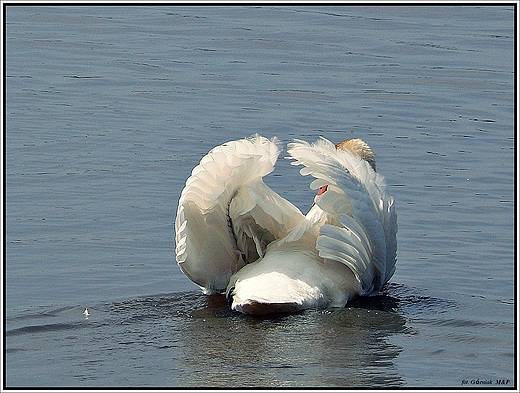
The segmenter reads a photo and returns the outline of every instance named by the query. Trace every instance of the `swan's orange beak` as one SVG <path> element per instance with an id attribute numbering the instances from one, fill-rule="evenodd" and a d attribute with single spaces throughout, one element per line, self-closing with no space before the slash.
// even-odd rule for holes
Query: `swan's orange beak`
<path id="1" fill-rule="evenodd" d="M 318 196 L 323 194 L 327 189 L 328 186 L 326 185 L 322 186 L 318 189 L 317 196 L 318 194 Z"/>

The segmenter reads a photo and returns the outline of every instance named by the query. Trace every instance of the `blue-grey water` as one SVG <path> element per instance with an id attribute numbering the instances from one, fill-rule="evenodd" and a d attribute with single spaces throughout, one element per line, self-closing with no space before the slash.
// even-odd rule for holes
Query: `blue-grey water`
<path id="1" fill-rule="evenodd" d="M 514 134 L 514 6 L 382 6 L 308 7 L 295 5 L 247 7 L 113 6 L 7 6 L 5 16 L 6 85 L 5 174 L 5 387 L 406 387 L 515 387 Z M 258 318 L 230 313 L 222 296 L 206 297 L 178 269 L 174 258 L 173 222 L 181 189 L 192 168 L 214 145 L 255 134 L 278 137 L 285 143 L 297 138 L 313 141 L 322 135 L 335 143 L 352 136 L 364 139 L 375 151 L 378 169 L 385 176 L 396 201 L 399 223 L 397 272 L 382 294 L 336 309 Z M 309 183 L 282 155 L 266 183 L 306 212 L 314 199 Z"/>

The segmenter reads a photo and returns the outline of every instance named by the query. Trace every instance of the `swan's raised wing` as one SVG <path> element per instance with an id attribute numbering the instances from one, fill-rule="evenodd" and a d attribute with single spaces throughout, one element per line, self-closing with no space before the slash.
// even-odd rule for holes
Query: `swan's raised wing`
<path id="1" fill-rule="evenodd" d="M 262 181 L 263 177 L 272 171 L 280 151 L 279 144 L 276 138 L 269 139 L 256 135 L 251 138 L 228 142 L 211 150 L 193 170 L 181 194 L 175 223 L 176 235 L 176 258 L 181 270 L 207 294 L 223 292 L 228 284 L 229 278 L 244 265 L 261 257 L 269 243 L 284 236 L 304 218 L 299 209 L 275 193 Z"/>
<path id="2" fill-rule="evenodd" d="M 324 211 L 328 222 L 321 227 L 316 246 L 320 256 L 340 262 L 349 267 L 361 283 L 364 294 L 380 289 L 393 274 L 395 270 L 397 242 L 396 244 L 397 223 L 393 197 L 387 193 L 384 177 L 374 171 L 370 164 L 348 150 L 338 149 L 325 138 L 313 144 L 298 140 L 288 145 L 288 152 L 295 160 L 294 165 L 304 164 L 304 168 L 300 171 L 302 175 L 311 175 L 316 178 L 310 185 L 314 189 L 327 185 L 327 190 L 314 198 L 316 205 Z"/>

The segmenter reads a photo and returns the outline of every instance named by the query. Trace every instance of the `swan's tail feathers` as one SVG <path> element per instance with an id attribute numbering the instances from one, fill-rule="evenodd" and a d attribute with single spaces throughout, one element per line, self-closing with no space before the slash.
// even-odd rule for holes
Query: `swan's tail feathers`
<path id="1" fill-rule="evenodd" d="M 316 247 L 321 257 L 335 260 L 344 264 L 350 268 L 360 282 L 364 294 L 379 290 L 395 272 L 396 254 L 396 241 L 397 223 L 393 199 L 387 192 L 385 178 L 374 170 L 375 164 L 363 159 L 358 155 L 349 150 L 338 149 L 330 142 L 323 138 L 313 144 L 298 140 L 289 145 L 289 153 L 296 161 L 292 164 L 305 166 L 300 171 L 302 175 L 311 175 L 316 178 L 310 185 L 314 189 L 327 185 L 326 191 L 315 197 L 315 204 L 325 212 L 328 222 L 321 227 Z"/>
<path id="2" fill-rule="evenodd" d="M 270 242 L 282 235 L 296 223 L 297 214 L 303 217 L 298 209 L 275 193 L 263 183 L 262 178 L 274 169 L 274 165 L 280 152 L 280 143 L 276 138 L 270 139 L 255 135 L 249 138 L 226 143 L 211 150 L 193 170 L 181 194 L 175 223 L 176 235 L 176 258 L 180 268 L 189 278 L 200 286 L 206 294 L 216 293 L 225 291 L 230 277 L 243 266 L 261 256 Z"/>

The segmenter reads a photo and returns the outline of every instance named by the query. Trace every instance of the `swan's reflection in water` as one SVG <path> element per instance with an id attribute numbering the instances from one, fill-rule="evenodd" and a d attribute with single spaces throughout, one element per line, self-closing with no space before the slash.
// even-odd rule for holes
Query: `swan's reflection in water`
<path id="1" fill-rule="evenodd" d="M 420 297 L 399 284 L 389 284 L 387 295 L 360 299 L 344 309 L 310 310 L 298 314 L 256 317 L 231 312 L 223 296 L 206 296 L 199 292 L 186 292 L 157 295 L 112 302 L 89 304 L 90 318 L 85 321 L 81 306 L 66 307 L 22 314 L 8 320 L 7 348 L 10 352 L 10 361 L 19 363 L 31 361 L 26 358 L 29 343 L 39 349 L 53 350 L 58 363 L 66 358 L 69 362 L 66 370 L 48 368 L 48 381 L 53 375 L 67 376 L 59 382 L 60 386 L 76 386 L 79 381 L 88 381 L 88 386 L 117 386 L 262 388 L 285 387 L 373 387 L 386 388 L 404 385 L 401 359 L 396 360 L 402 349 L 395 344 L 407 341 L 415 331 L 407 326 L 414 314 L 431 315 L 447 309 L 451 305 L 434 298 Z M 125 367 L 130 371 L 126 373 L 116 373 Z M 40 362 L 40 358 L 33 358 L 32 363 Z"/>
<path id="2" fill-rule="evenodd" d="M 189 387 L 399 387 L 404 384 L 392 362 L 401 350 L 387 340 L 391 335 L 405 332 L 405 318 L 391 309 L 395 300 L 388 296 L 360 300 L 348 308 L 319 311 L 308 310 L 299 314 L 257 317 L 240 315 L 228 311 L 225 298 L 221 296 L 201 297 L 198 307 L 190 313 L 180 335 L 181 363 L 175 366 L 182 369 L 179 385 Z"/>

